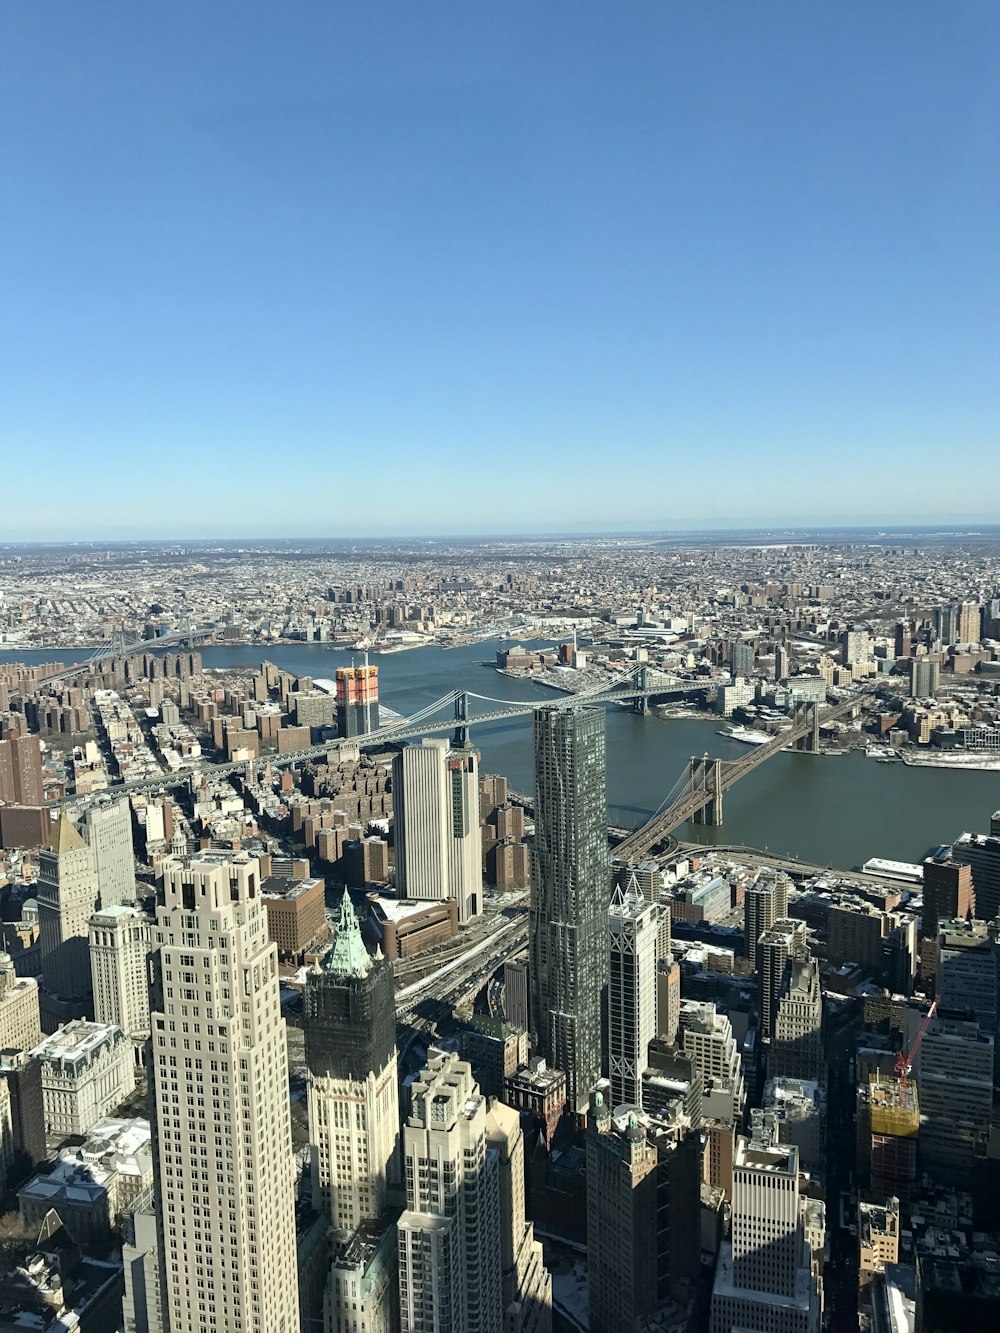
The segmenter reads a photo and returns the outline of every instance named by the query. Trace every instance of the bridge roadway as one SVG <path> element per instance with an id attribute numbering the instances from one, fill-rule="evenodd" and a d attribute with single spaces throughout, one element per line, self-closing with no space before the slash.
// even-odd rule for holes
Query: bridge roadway
<path id="1" fill-rule="evenodd" d="M 450 707 L 459 708 L 460 699 L 483 698 L 466 691 L 454 691 L 411 717 L 382 727 L 373 732 L 344 741 L 336 740 L 286 753 L 261 756 L 257 762 L 280 768 L 338 754 L 342 745 L 353 746 L 366 750 L 412 738 L 527 715 L 539 707 L 567 707 L 583 703 L 594 705 L 625 703 L 649 697 L 670 697 L 707 689 L 715 682 L 679 681 L 675 684 L 648 688 L 619 689 L 603 686 L 598 690 L 567 693 L 553 700 L 515 702 L 483 712 L 434 720 L 434 714 Z M 246 771 L 248 760 L 225 763 L 204 763 L 171 773 L 115 784 L 106 790 L 112 794 L 131 794 L 186 786 L 192 777 L 203 774 L 211 778 L 223 778 Z M 74 795 L 61 798 L 55 805 L 71 804 L 81 798 Z"/>
<path id="2" fill-rule="evenodd" d="M 715 798 L 717 792 L 709 786 L 692 786 L 690 778 L 685 790 L 669 807 L 653 816 L 647 823 L 628 836 L 615 849 L 615 859 L 626 862 L 640 859 Z M 730 789 L 733 785 L 775 754 L 807 735 L 814 729 L 813 719 L 809 718 L 780 732 L 770 741 L 757 747 L 742 759 L 721 764 L 719 793 Z M 852 712 L 875 687 L 867 686 L 850 698 L 828 708 L 819 715 L 818 725 L 826 724 Z"/>

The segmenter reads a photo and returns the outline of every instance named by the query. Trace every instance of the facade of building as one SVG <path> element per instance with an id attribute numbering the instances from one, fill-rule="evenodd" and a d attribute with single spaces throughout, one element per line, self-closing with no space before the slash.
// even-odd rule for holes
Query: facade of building
<path id="1" fill-rule="evenodd" d="M 609 950 L 608 989 L 608 1048 L 612 1106 L 641 1104 L 642 1076 L 647 1064 L 648 1045 L 657 1034 L 657 908 L 644 897 L 633 874 L 624 892 L 619 886 L 613 893 L 608 911 Z"/>
<path id="2" fill-rule="evenodd" d="M 995 834 L 981 835 L 966 832 L 961 835 L 952 846 L 952 860 L 960 865 L 970 867 L 976 915 L 982 920 L 989 921 L 1000 915 L 1000 837 Z M 956 912 L 940 912 L 941 919 L 958 916 L 964 917 L 970 914 L 967 892 L 959 900 Z"/>
<path id="3" fill-rule="evenodd" d="M 88 1002 L 91 992 L 91 973 L 89 957 L 89 920 L 97 905 L 99 886 L 96 867 L 91 849 L 64 812 L 39 856 L 39 877 L 35 896 L 38 903 L 43 987 L 48 994 L 62 999 Z"/>
<path id="4" fill-rule="evenodd" d="M 258 861 L 244 853 L 204 852 L 164 863 L 163 905 L 157 907 L 152 960 L 150 1078 L 156 1125 L 156 1192 L 161 1215 L 160 1249 L 170 1333 L 264 1329 L 287 1333 L 299 1328 L 294 1210 L 294 1163 L 291 1140 L 285 1025 L 281 1016 L 276 948 L 267 938 Z"/>
<path id="5" fill-rule="evenodd" d="M 106 796 L 93 799 L 88 805 L 82 817 L 81 830 L 91 849 L 98 879 L 98 901 L 101 909 L 135 902 L 137 894 L 136 886 L 131 809 L 129 799 Z"/>
<path id="6" fill-rule="evenodd" d="M 756 951 L 757 941 L 764 932 L 770 930 L 776 921 L 788 917 L 788 877 L 783 872 L 767 877 L 762 875 L 752 884 L 748 884 L 744 891 L 743 907 L 744 911 L 744 955 L 749 961 L 752 967 L 756 967 Z"/>
<path id="7" fill-rule="evenodd" d="M 818 963 L 811 958 L 793 958 L 787 966 L 785 981 L 778 1003 L 772 1040 L 768 1058 L 768 1071 L 771 1076 L 825 1082 L 825 1066 L 822 1037 L 823 1002 Z"/>
<path id="8" fill-rule="evenodd" d="M 459 1037 L 459 1050 L 463 1059 L 469 1062 L 484 1096 L 504 1098 L 505 1080 L 528 1062 L 528 1033 L 498 1019 L 474 1015 L 463 1027 Z"/>
<path id="9" fill-rule="evenodd" d="M 269 938 L 276 944 L 280 958 L 298 961 L 313 947 L 320 947 L 328 937 L 325 909 L 325 881 L 319 877 L 284 881 L 270 876 L 264 883 L 264 900 Z"/>
<path id="10" fill-rule="evenodd" d="M 84 1135 L 100 1120 L 118 1108 L 135 1090 L 134 1061 L 130 1042 L 120 1027 L 81 1020 L 72 1021 L 45 1038 L 30 1054 L 40 1061 L 45 1130 L 51 1136 Z"/>
<path id="11" fill-rule="evenodd" d="M 42 1038 L 39 1004 L 38 983 L 33 977 L 21 977 L 16 974 L 13 961 L 8 953 L 0 952 L 0 1050 L 29 1050 L 38 1045 Z"/>
<path id="12" fill-rule="evenodd" d="M 558 706 L 534 710 L 535 833 L 530 914 L 530 969 L 532 1025 L 537 1053 L 567 1074 L 569 1106 L 576 1112 L 584 1111 L 601 1069 L 601 1000 L 607 984 L 607 901 L 609 865 L 606 825 L 605 717 L 602 710 Z"/>
<path id="13" fill-rule="evenodd" d="M 717 1010 L 715 1003 L 682 1000 L 680 1019 L 681 1042 L 684 1052 L 694 1060 L 706 1087 L 710 1084 L 727 1089 L 727 1097 L 732 1109 L 732 1120 L 738 1120 L 742 1113 L 744 1098 L 744 1081 L 739 1051 L 729 1018 Z"/>
<path id="14" fill-rule="evenodd" d="M 924 1034 L 916 1065 L 920 1110 L 919 1156 L 921 1167 L 945 1181 L 968 1185 L 973 1178 L 977 1154 L 981 1153 L 989 1137 L 993 1102 L 994 1037 L 983 1033 L 975 1020 L 938 1012 Z"/>
<path id="15" fill-rule="evenodd" d="M 147 965 L 153 934 L 153 920 L 141 908 L 123 903 L 100 910 L 90 919 L 90 956 L 95 1016 L 98 1022 L 114 1024 L 126 1032 L 135 1046 L 137 1061 L 143 1059 L 145 1043 L 149 1033 L 149 993 Z"/>
<path id="16" fill-rule="evenodd" d="M 349 894 L 344 892 L 334 944 L 326 959 L 309 974 L 305 994 L 305 1033 L 313 1208 L 328 1217 L 336 1238 L 342 1242 L 361 1225 L 378 1221 L 386 1207 L 389 1184 L 399 1178 L 399 1117 L 394 992 L 391 964 L 367 953 Z"/>
<path id="17" fill-rule="evenodd" d="M 715 1276 L 710 1321 L 711 1333 L 731 1333 L 735 1328 L 754 1333 L 819 1333 L 821 1321 L 821 1298 L 804 1232 L 802 1202 L 799 1192 L 799 1165 L 797 1149 L 778 1143 L 765 1116 L 760 1123 L 762 1137 L 738 1138 L 733 1171 L 731 1238 L 722 1245 Z"/>
<path id="18" fill-rule="evenodd" d="M 339 736 L 349 738 L 366 734 L 379 729 L 379 711 L 378 666 L 366 665 L 347 668 L 338 668 L 336 672 L 336 717 Z"/>
<path id="19" fill-rule="evenodd" d="M 411 1112 L 403 1129 L 403 1157 L 407 1207 L 398 1222 L 399 1289 L 402 1333 L 447 1329 L 455 1333 L 490 1333 L 502 1327 L 502 1280 L 498 1154 L 486 1139 L 487 1104 L 473 1078 L 470 1066 L 453 1054 L 431 1050 L 426 1068 L 411 1089 Z"/>
<path id="20" fill-rule="evenodd" d="M 786 980 L 786 969 L 790 959 L 806 957 L 808 953 L 805 922 L 784 917 L 776 921 L 758 940 L 756 952 L 756 968 L 759 980 L 759 1001 L 762 1037 L 767 1041 L 773 1037 L 779 1002 Z"/>
<path id="21" fill-rule="evenodd" d="M 456 900 L 460 922 L 465 922 L 482 910 L 482 875 L 479 822 L 478 753 L 469 747 L 454 748 L 445 740 L 425 738 L 418 743 L 404 745 L 393 761 L 393 802 L 396 855 L 396 885 L 400 898 L 435 901 Z"/>
<path id="22" fill-rule="evenodd" d="M 541 1243 L 535 1239 L 533 1223 L 525 1220 L 525 1179 L 523 1135 L 517 1111 L 497 1100 L 491 1100 L 488 1106 L 485 1131 L 487 1144 L 497 1155 L 500 1210 L 500 1227 L 503 1333 L 550 1333 L 552 1321 L 551 1277 L 544 1265 Z"/>

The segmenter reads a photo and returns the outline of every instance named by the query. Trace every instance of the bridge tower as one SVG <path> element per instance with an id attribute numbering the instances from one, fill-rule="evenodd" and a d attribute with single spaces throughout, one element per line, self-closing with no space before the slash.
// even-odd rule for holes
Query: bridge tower
<path id="1" fill-rule="evenodd" d="M 795 704 L 793 714 L 793 725 L 797 727 L 803 724 L 810 725 L 810 730 L 806 735 L 798 737 L 794 744 L 794 748 L 800 752 L 819 753 L 820 730 L 819 723 L 820 712 L 818 703 L 814 701 L 803 701 Z"/>
<path id="2" fill-rule="evenodd" d="M 721 826 L 723 822 L 722 797 L 723 793 L 721 769 L 721 760 L 705 755 L 701 757 L 692 756 L 690 760 L 689 773 L 689 781 L 693 790 L 710 792 L 709 799 L 693 813 L 693 821 L 696 825 Z"/>
<path id="3" fill-rule="evenodd" d="M 454 706 L 455 723 L 454 740 L 454 746 L 457 749 L 468 747 L 468 695 L 464 691 L 456 696 Z"/>
<path id="4" fill-rule="evenodd" d="M 649 696 L 647 692 L 648 680 L 648 669 L 643 666 L 636 677 L 636 688 L 644 692 L 634 698 L 632 707 L 634 712 L 641 715 L 647 715 L 649 711 Z"/>

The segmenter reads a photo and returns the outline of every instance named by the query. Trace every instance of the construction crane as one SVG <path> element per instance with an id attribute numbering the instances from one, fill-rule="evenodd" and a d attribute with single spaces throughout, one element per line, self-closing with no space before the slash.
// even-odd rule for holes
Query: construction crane
<path id="1" fill-rule="evenodd" d="M 937 1010 L 937 1000 L 935 999 L 923 1019 L 908 1053 L 901 1051 L 898 1055 L 894 1071 L 896 1077 L 905 1082 L 912 1070 L 913 1062 L 918 1052 L 929 1025 Z"/>

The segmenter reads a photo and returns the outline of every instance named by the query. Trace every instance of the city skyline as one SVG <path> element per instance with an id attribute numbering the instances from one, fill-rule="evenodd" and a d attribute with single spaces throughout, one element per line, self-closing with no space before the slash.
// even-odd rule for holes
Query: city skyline
<path id="1" fill-rule="evenodd" d="M 997 439 L 996 176 L 989 170 L 999 94 L 991 77 L 1000 37 L 995 7 L 847 4 L 803 18 L 797 7 L 640 6 L 613 16 L 594 4 L 527 14 L 444 6 L 424 15 L 347 9 L 290 15 L 259 4 L 141 10 L 113 3 L 86 17 L 13 2 L 1 18 L 9 65 L 0 100 L 7 135 L 4 359 L 6 452 L 73 477 L 72 491 L 8 515 L 7 537 L 144 536 L 149 499 L 177 535 L 329 531 L 350 461 L 364 456 L 375 483 L 351 493 L 351 529 L 394 534 L 498 527 L 523 531 L 775 523 L 809 514 L 874 522 L 991 514 L 1000 499 L 996 478 L 969 474 Z M 515 503 L 484 520 L 474 501 L 493 500 L 498 469 L 518 484 Z M 198 480 L 223 474 L 241 486 L 238 514 Z"/>

